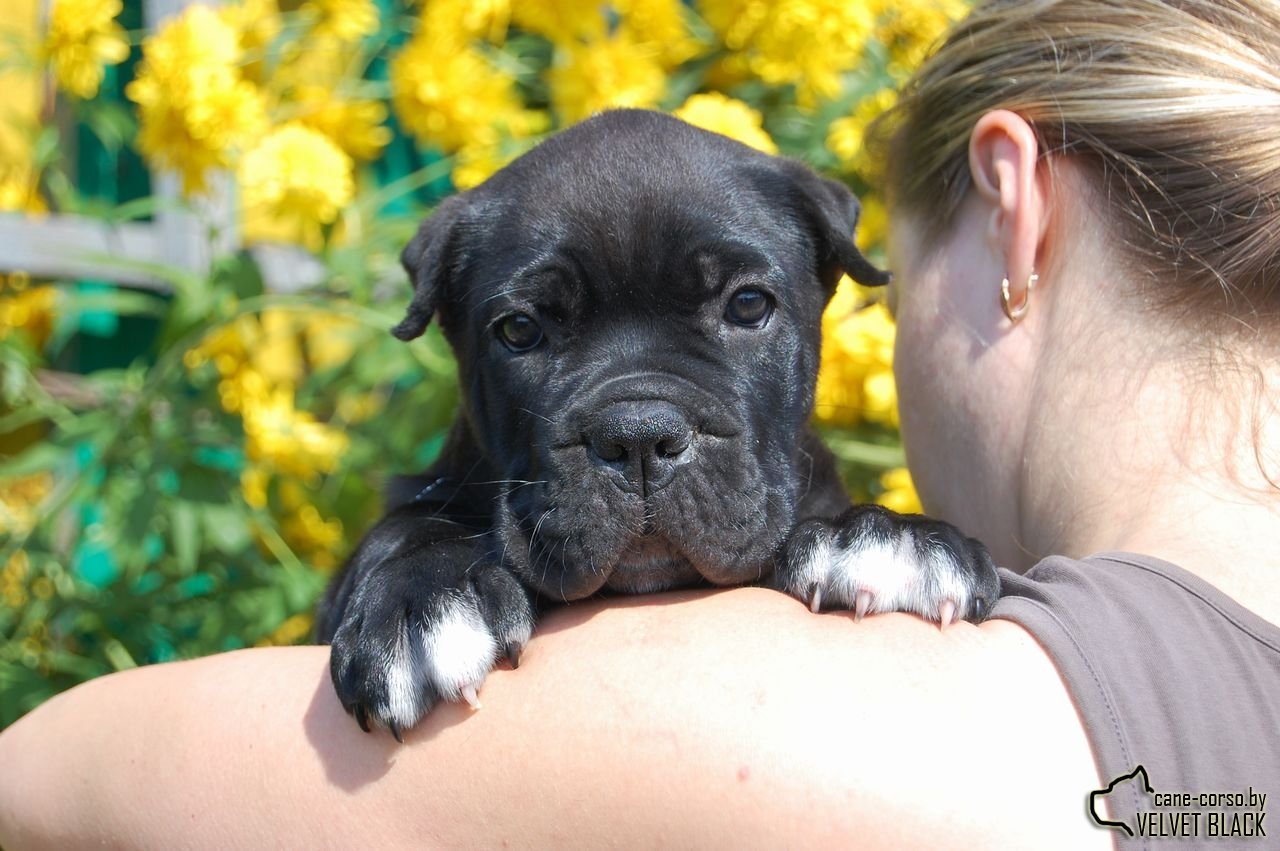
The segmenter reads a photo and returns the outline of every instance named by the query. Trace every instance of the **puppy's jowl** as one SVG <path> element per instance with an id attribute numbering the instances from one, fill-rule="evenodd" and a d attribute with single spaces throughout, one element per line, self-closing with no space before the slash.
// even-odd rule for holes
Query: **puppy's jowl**
<path id="1" fill-rule="evenodd" d="M 865 260 L 851 240 L 860 208 L 850 191 L 793 161 L 772 157 L 662 114 L 630 110 L 604 113 L 544 142 L 475 189 L 447 199 L 421 228 L 402 256 L 416 288 L 407 315 L 393 333 L 410 341 L 435 317 L 457 356 L 463 404 L 439 462 L 421 477 L 397 482 L 388 514 L 363 540 L 327 593 L 318 617 L 320 639 L 332 644 L 332 677 L 341 701 L 367 731 L 371 719 L 398 736 L 440 700 L 469 700 L 500 656 L 517 662 L 541 606 L 606 592 L 641 593 L 686 586 L 768 583 L 825 610 L 912 611 L 937 621 L 984 618 L 999 589 L 986 548 L 945 523 L 848 503 L 828 452 L 809 429 L 819 357 L 821 314 L 842 273 L 870 286 L 888 279 Z"/>

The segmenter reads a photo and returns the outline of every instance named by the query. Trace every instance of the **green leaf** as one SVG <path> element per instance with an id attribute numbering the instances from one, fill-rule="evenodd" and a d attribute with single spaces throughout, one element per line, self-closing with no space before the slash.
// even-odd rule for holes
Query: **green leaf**
<path id="1" fill-rule="evenodd" d="M 221 258 L 215 262 L 212 272 L 211 286 L 215 288 L 224 288 L 241 300 L 263 295 L 266 288 L 260 269 L 249 252 L 242 251 L 237 254 Z"/>
<path id="2" fill-rule="evenodd" d="M 121 102 L 104 98 L 80 102 L 80 117 L 101 142 L 106 150 L 114 156 L 137 134 L 137 125 L 130 110 Z"/>
<path id="3" fill-rule="evenodd" d="M 67 310 L 81 313 L 100 312 L 113 313 L 119 315 L 134 315 L 162 317 L 167 309 L 167 299 L 154 293 L 117 287 L 105 289 L 91 289 L 84 287 L 67 287 L 60 290 L 60 297 L 63 301 Z"/>
<path id="4" fill-rule="evenodd" d="M 170 512 L 170 534 L 179 568 L 184 575 L 193 574 L 197 570 L 200 547 L 200 528 L 198 520 L 198 509 L 196 505 L 185 501 L 177 501 Z"/>
<path id="5" fill-rule="evenodd" d="M 825 441 L 833 453 L 842 461 L 882 469 L 888 469 L 905 466 L 905 455 L 900 446 L 881 445 L 849 438 L 828 436 Z"/>
<path id="6" fill-rule="evenodd" d="M 67 463 L 71 456 L 65 448 L 57 445 L 42 442 L 34 445 L 29 449 L 10 459 L 0 462 L 0 477 L 20 477 L 40 472 L 53 470 Z"/>
<path id="7" fill-rule="evenodd" d="M 246 512 L 234 505 L 223 504 L 219 505 L 204 505 L 200 513 L 201 521 L 205 536 L 211 546 L 225 555 L 234 556 L 242 554 L 251 545 L 250 518 Z"/>
<path id="8" fill-rule="evenodd" d="M 226 473 L 195 465 L 188 465 L 182 469 L 179 475 L 178 495 L 180 499 L 198 503 L 222 505 L 228 501 L 231 481 Z"/>
<path id="9" fill-rule="evenodd" d="M 130 502 L 124 516 L 123 525 L 119 536 L 122 541 L 129 542 L 139 548 L 152 528 L 160 501 L 160 494 L 151 488 L 144 488 L 137 497 Z"/>
<path id="10" fill-rule="evenodd" d="M 33 164 L 37 171 L 43 170 L 51 163 L 61 156 L 60 134 L 56 126 L 49 125 L 42 128 L 38 134 L 31 155 Z"/>
<path id="11" fill-rule="evenodd" d="M 103 654 L 111 664 L 116 671 L 121 671 L 136 668 L 137 663 L 124 645 L 118 639 L 109 639 L 103 647 Z"/>

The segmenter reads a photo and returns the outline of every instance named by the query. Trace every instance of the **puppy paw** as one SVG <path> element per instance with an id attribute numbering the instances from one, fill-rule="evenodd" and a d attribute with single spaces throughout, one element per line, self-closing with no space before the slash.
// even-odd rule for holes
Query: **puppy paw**
<path id="1" fill-rule="evenodd" d="M 775 573 L 774 585 L 809 604 L 813 611 L 842 609 L 853 611 L 859 620 L 867 613 L 897 611 L 914 612 L 945 627 L 957 619 L 979 622 L 986 617 L 999 594 L 999 581 L 993 561 L 983 543 L 967 537 L 952 525 L 919 515 L 901 515 L 877 505 L 857 505 L 834 520 L 812 519 L 799 524 L 788 537 Z"/>
<path id="2" fill-rule="evenodd" d="M 331 675 L 341 703 L 367 733 L 372 723 L 387 728 L 397 740 L 438 702 L 464 700 L 479 709 L 478 689 L 499 658 L 507 658 L 515 667 L 534 627 L 534 612 L 527 593 L 510 572 L 493 564 L 475 564 L 473 554 L 459 567 L 448 558 L 449 553 L 438 548 L 416 557 L 437 564 L 407 564 L 408 559 L 393 559 L 373 569 L 349 599 L 331 643 Z"/>

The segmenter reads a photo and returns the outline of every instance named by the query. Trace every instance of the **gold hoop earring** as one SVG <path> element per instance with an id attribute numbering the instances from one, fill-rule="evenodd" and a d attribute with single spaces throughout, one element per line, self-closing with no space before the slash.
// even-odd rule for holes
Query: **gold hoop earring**
<path id="1" fill-rule="evenodd" d="M 1029 307 L 1030 294 L 1033 287 L 1038 281 L 1038 274 L 1032 273 L 1027 280 L 1026 291 L 1021 303 L 1015 307 L 1011 302 L 1010 283 L 1007 277 L 1003 278 L 1001 286 L 1002 306 L 1004 312 L 1011 322 L 1016 323 L 1025 315 Z"/>

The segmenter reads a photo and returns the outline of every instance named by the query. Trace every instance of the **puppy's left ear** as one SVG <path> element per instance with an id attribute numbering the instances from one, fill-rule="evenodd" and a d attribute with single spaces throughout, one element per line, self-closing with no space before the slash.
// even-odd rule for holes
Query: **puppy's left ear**
<path id="1" fill-rule="evenodd" d="M 857 247 L 854 237 L 862 206 L 850 189 L 841 182 L 821 177 L 799 161 L 782 160 L 782 169 L 793 185 L 801 216 L 811 229 L 818 245 L 818 274 L 828 293 L 834 291 L 842 272 L 861 285 L 874 287 L 887 285 L 891 279 L 890 273 L 879 269 L 868 261 Z"/>
<path id="2" fill-rule="evenodd" d="M 401 340 L 409 341 L 422 335 L 441 303 L 447 283 L 454 270 L 460 217 L 468 202 L 464 195 L 460 194 L 445 199 L 423 223 L 401 254 L 401 262 L 408 273 L 414 289 L 414 294 L 403 320 L 392 329 L 392 334 Z"/>

